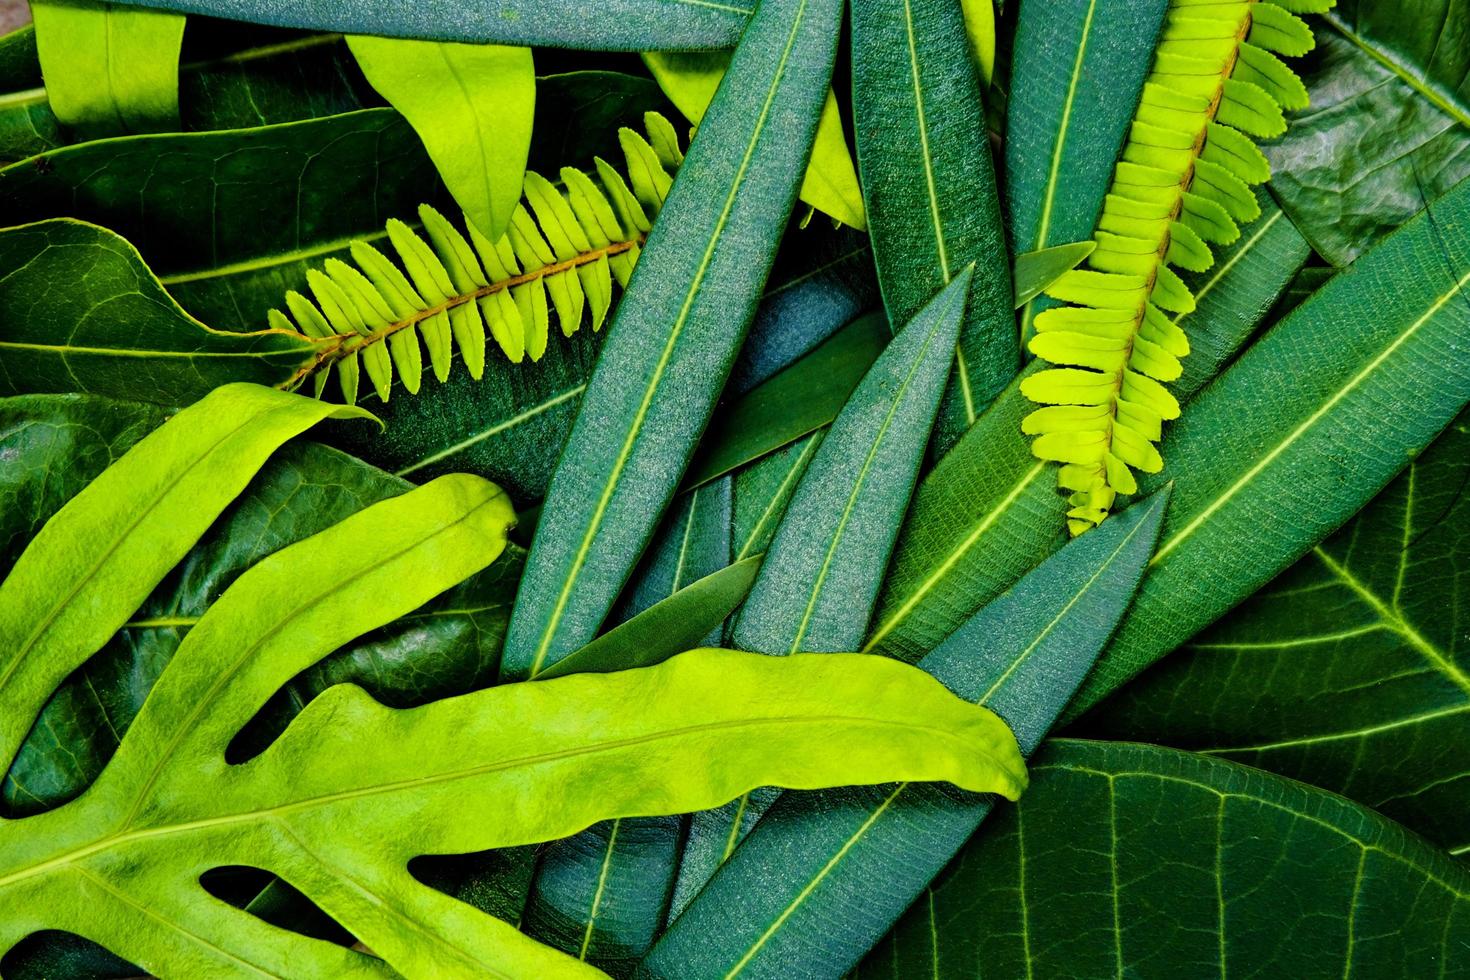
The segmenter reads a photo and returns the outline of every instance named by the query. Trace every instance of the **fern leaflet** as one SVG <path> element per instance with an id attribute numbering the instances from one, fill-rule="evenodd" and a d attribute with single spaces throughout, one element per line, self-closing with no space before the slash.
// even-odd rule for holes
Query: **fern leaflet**
<path id="1" fill-rule="evenodd" d="M 1286 127 L 1283 111 L 1307 107 L 1306 86 L 1276 55 L 1301 56 L 1313 47 L 1312 31 L 1295 13 L 1319 12 L 1332 6 L 1332 0 L 1171 0 L 1149 75 L 1100 216 L 1087 269 L 1070 271 L 1045 291 L 1066 304 L 1038 314 L 1029 350 L 1057 367 L 1037 372 L 1021 383 L 1024 395 L 1043 405 L 1022 422 L 1037 457 L 1062 463 L 1058 483 L 1071 493 L 1068 526 L 1074 536 L 1103 521 L 1118 495 L 1137 492 L 1134 470 L 1156 474 L 1164 465 L 1156 447 L 1164 421 L 1179 417 L 1180 405 L 1163 383 L 1177 379 L 1190 342 L 1174 317 L 1194 311 L 1194 298 L 1173 267 L 1200 272 L 1214 264 L 1210 244 L 1228 245 L 1239 237 L 1239 223 L 1254 220 L 1261 212 L 1252 186 L 1270 179 L 1268 162 L 1251 139 L 1278 136 Z"/>
<path id="2" fill-rule="evenodd" d="M 293 386 L 312 376 L 318 398 L 323 394 L 330 365 L 335 367 L 342 400 L 354 404 L 363 371 L 381 400 L 388 401 L 395 372 L 411 394 L 420 391 L 425 347 L 435 377 L 446 381 L 455 348 L 474 379 L 483 377 L 488 333 L 511 362 L 539 361 L 546 351 L 552 311 L 566 337 L 579 330 L 586 312 L 593 331 L 600 330 L 612 305 L 614 281 L 624 287 L 683 156 L 675 129 L 664 116 L 650 112 L 644 116 L 645 135 L 624 127 L 618 134 L 628 178 L 600 157 L 595 160 L 596 180 L 579 169 L 562 167 L 559 185 L 532 171 L 526 172 L 523 193 L 506 234 L 492 243 L 466 217 L 464 232 L 428 204 L 419 207 L 423 236 L 399 219 L 389 220 L 385 230 L 398 263 L 370 244 L 359 240 L 350 246 L 351 263 L 333 258 L 307 273 L 308 296 L 293 290 L 284 296 L 288 313 L 269 311 L 270 326 L 295 331 L 320 341 L 320 354 L 291 381 Z"/>

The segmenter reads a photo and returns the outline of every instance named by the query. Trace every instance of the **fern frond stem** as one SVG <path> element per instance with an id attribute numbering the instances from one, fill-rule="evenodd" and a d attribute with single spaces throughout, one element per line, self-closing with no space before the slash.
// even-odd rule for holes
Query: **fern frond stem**
<path id="1" fill-rule="evenodd" d="M 513 276 L 448 299 L 370 333 L 362 335 L 339 335 L 326 341 L 316 357 L 279 386 L 289 391 L 306 378 L 336 361 L 360 352 L 366 347 L 386 341 L 388 337 L 453 308 L 511 288 L 529 283 L 641 247 L 648 237 L 641 233 L 630 239 L 612 243 L 542 267 L 533 271 Z"/>

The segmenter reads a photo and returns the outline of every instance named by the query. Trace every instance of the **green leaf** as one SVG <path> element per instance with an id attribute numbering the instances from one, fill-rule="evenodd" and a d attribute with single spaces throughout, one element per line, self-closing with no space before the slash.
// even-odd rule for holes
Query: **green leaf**
<path id="1" fill-rule="evenodd" d="M 1456 566 L 1470 544 L 1470 415 L 1464 414 L 1361 514 L 1223 620 L 1123 690 L 1084 722 L 1088 735 L 1148 739 L 1257 766 L 1347 795 L 1458 853 L 1470 850 L 1462 759 L 1445 747 L 1465 744 L 1470 731 L 1470 647 L 1466 641 L 1467 582 Z"/>
<path id="2" fill-rule="evenodd" d="M 1159 548 L 1132 612 L 1079 695 L 1077 709 L 1089 707 L 1265 584 L 1362 507 L 1470 401 L 1470 352 L 1459 341 L 1470 326 L 1470 187 L 1468 180 L 1353 265 L 1352 274 L 1335 278 L 1268 332 L 1192 403 L 1165 446 L 1188 467 L 1179 475 Z"/>
<path id="3" fill-rule="evenodd" d="M 992 807 L 992 798 L 955 793 L 938 786 L 901 784 L 865 789 L 783 794 L 673 925 L 642 965 L 650 976 L 838 976 L 848 969 L 882 936 L 974 831 Z M 1167 491 L 1064 548 L 971 619 L 918 664 L 960 696 L 990 707 L 1011 723 L 1024 753 L 1034 749 L 1085 675 L 1127 607 L 1147 563 L 1162 520 Z"/>
<path id="4" fill-rule="evenodd" d="M 892 336 L 886 318 L 880 311 L 857 318 L 807 354 L 716 412 L 685 478 L 685 486 L 699 486 L 774 451 L 833 421 Z"/>
<path id="5" fill-rule="evenodd" d="M 733 47 L 740 38 L 755 5 L 747 0 L 730 0 L 714 4 L 697 0 L 611 0 L 599 6 L 596 18 L 587 18 L 585 9 L 567 0 L 503 0 L 492 6 L 436 1 L 415 6 L 386 5 L 374 0 L 300 0 L 286 6 L 262 0 L 118 0 L 123 3 L 296 28 L 395 37 L 616 51 L 681 50 Z"/>
<path id="6" fill-rule="evenodd" d="M 954 3 L 914 3 L 910 0 L 853 0 L 853 93 L 858 149 L 875 259 L 890 322 L 904 324 L 967 265 L 976 267 L 949 390 L 936 425 L 935 454 L 942 455 L 1017 372 L 1020 362 L 1006 244 L 986 128 L 985 107 L 960 8 Z"/>
<path id="7" fill-rule="evenodd" d="M 537 84 L 529 48 L 447 43 L 352 35 L 346 41 L 371 85 L 410 121 L 458 205 L 476 227 L 493 242 L 505 233 L 519 198 L 529 150 Z"/>
<path id="8" fill-rule="evenodd" d="M 1103 0 L 1023 0 L 1016 28 L 1005 139 L 1006 202 L 1012 250 L 1018 254 L 1091 238 L 1150 61 L 1168 0 L 1114 3 Z M 1034 301 L 1023 308 L 1023 328 L 1042 307 Z"/>
<path id="9" fill-rule="evenodd" d="M 974 269 L 968 266 L 902 329 L 865 375 L 832 426 L 787 507 L 756 582 L 733 627 L 732 640 L 738 647 L 773 654 L 838 651 L 857 647 L 862 642 L 900 522 L 906 511 L 935 419 L 958 332 L 963 321 Z"/>
<path id="10" fill-rule="evenodd" d="M 177 14 L 131 8 L 102 0 L 36 0 L 30 5 L 36 26 L 36 43 L 51 108 L 61 122 L 95 136 L 177 129 L 179 121 L 179 59 L 186 18 Z"/>
<path id="11" fill-rule="evenodd" d="M 735 561 L 762 554 L 767 550 L 791 497 L 820 445 L 826 430 L 818 430 L 786 447 L 759 460 L 736 473 L 732 547 Z"/>
<path id="12" fill-rule="evenodd" d="M 752 316 L 780 231 L 789 216 L 830 72 L 839 10 L 834 0 L 770 0 L 754 18 L 672 188 L 625 299 L 621 303 L 552 484 L 513 616 L 505 654 L 507 676 L 531 676 L 590 640 L 605 617 L 682 475 Z"/>
<path id="13" fill-rule="evenodd" d="M 270 385 L 284 384 L 316 359 L 317 347 L 309 338 L 290 330 L 266 329 L 247 334 L 216 331 L 193 319 L 171 299 L 128 242 L 105 229 L 71 219 L 56 219 L 0 231 L 0 268 L 11 270 L 0 283 L 0 346 L 5 366 L 0 378 L 0 395 L 33 392 L 86 392 L 172 405 L 189 403 L 228 381 L 250 381 Z"/>
<path id="14" fill-rule="evenodd" d="M 1304 75 L 1312 107 L 1295 115 L 1285 136 L 1265 148 L 1273 169 L 1272 189 L 1315 249 L 1335 265 L 1345 265 L 1470 174 L 1470 37 L 1462 28 L 1463 12 L 1453 0 L 1340 0 L 1336 7 L 1312 21 L 1319 48 L 1310 58 Z"/>
<path id="15" fill-rule="evenodd" d="M 1064 274 L 1074 268 L 1096 248 L 1096 242 L 1089 240 L 1058 245 L 1017 255 L 1013 267 L 1013 281 L 1014 303 L 1017 310 L 1040 294 Z"/>
<path id="16" fill-rule="evenodd" d="M 856 169 L 848 146 L 835 96 L 829 91 L 818 126 L 807 171 L 799 193 L 802 201 L 838 221 L 860 230 L 866 227 L 863 200 Z M 692 125 L 699 126 L 730 63 L 730 53 L 718 51 L 694 52 L 646 52 L 642 58 L 663 91 Z"/>
<path id="17" fill-rule="evenodd" d="M 227 385 L 175 416 L 175 424 L 143 441 L 63 507 L 31 543 L 0 587 L 0 691 L 9 707 L 0 723 L 0 763 L 10 763 L 36 714 L 58 682 L 100 648 L 121 626 L 279 445 L 325 418 L 366 414 L 248 385 Z"/>
<path id="18" fill-rule="evenodd" d="M 1468 967 L 1463 938 L 1470 909 L 1470 872 L 1393 823 L 1326 792 L 1229 763 L 1152 746 L 1062 740 L 1049 743 L 1034 761 L 1034 784 L 1019 806 L 1004 808 L 962 853 L 945 879 L 926 894 L 854 975 L 862 980 L 924 976 L 1174 976 L 1381 977 L 1458 976 Z"/>

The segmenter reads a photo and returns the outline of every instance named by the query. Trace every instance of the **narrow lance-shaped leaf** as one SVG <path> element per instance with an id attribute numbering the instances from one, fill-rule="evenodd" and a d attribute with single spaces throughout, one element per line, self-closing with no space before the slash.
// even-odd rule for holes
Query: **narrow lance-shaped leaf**
<path id="1" fill-rule="evenodd" d="M 887 941 L 874 950 L 854 975 L 859 980 L 908 980 L 916 976 L 1094 977 L 1175 975 L 1305 977 L 1457 977 L 1470 970 L 1470 871 L 1399 826 L 1330 793 L 1238 765 L 1148 745 L 1058 740 L 1046 744 L 1034 761 L 1034 784 L 1019 806 L 1004 808 L 964 850 L 945 880 L 920 899 Z"/>
<path id="2" fill-rule="evenodd" d="M 614 322 L 553 480 L 513 617 L 502 669 L 508 677 L 532 676 L 591 639 L 632 570 L 685 469 L 752 315 L 781 230 L 790 214 L 834 60 L 839 2 L 835 0 L 767 0 L 753 19 L 666 202 Z"/>
<path id="3" fill-rule="evenodd" d="M 893 324 L 906 323 L 965 266 L 976 265 L 967 310 L 956 351 L 953 377 L 937 425 L 935 452 L 941 456 L 1015 374 L 1021 359 L 1014 322 L 1009 262 L 985 120 L 985 107 L 959 4 L 952 2 L 915 3 L 911 0 L 853 0 L 853 98 L 864 195 L 870 216 L 872 244 L 887 312 Z"/>
<path id="4" fill-rule="evenodd" d="M 30 5 L 36 26 L 36 46 L 44 76 L 47 101 L 58 119 L 91 137 L 177 129 L 179 121 L 179 60 L 185 23 L 184 16 L 160 11 L 133 9 L 104 0 L 34 0 Z"/>
<path id="5" fill-rule="evenodd" d="M 372 87 L 407 118 L 422 140 L 447 187 L 471 222 L 493 242 L 505 232 L 519 198 L 529 150 L 537 83 L 530 49 L 522 47 L 432 42 L 352 35 L 347 42 Z"/>
<path id="6" fill-rule="evenodd" d="M 651 977 L 837 977 L 843 975 L 897 919 L 970 836 L 994 804 L 991 797 L 957 793 L 940 786 L 903 784 L 782 795 L 645 960 L 641 971 Z M 1053 556 L 967 622 L 919 664 L 957 694 L 993 709 L 1011 724 L 1024 753 L 1033 752 L 1086 673 L 1129 604 L 1156 540 L 1168 491 L 1135 506 L 1101 531 L 1106 541 L 1083 537 Z"/>
<path id="7" fill-rule="evenodd" d="M 286 384 L 317 357 L 318 345 L 295 330 L 269 328 L 250 333 L 219 332 L 199 322 L 178 306 L 154 277 L 131 244 L 106 229 L 70 219 L 53 219 L 0 231 L 0 267 L 10 270 L 0 285 L 0 395 L 40 392 L 81 392 L 170 405 L 186 404 L 231 381 L 250 381 L 270 385 Z"/>
<path id="8" fill-rule="evenodd" d="M 1091 238 L 1115 161 L 1134 112 L 1168 1 L 1159 0 L 1116 3 L 1105 0 L 1022 0 L 1014 45 L 1005 148 L 1006 193 L 1012 249 L 1018 254 Z M 1040 307 L 1037 301 L 1022 309 L 1023 332 Z"/>
<path id="9" fill-rule="evenodd" d="M 1058 245 L 1016 255 L 1013 266 L 1014 303 L 1018 309 L 1037 296 L 1064 274 L 1074 268 L 1095 249 L 1096 243 L 1091 240 Z"/>
<path id="10" fill-rule="evenodd" d="M 125 621 L 279 445 L 328 417 L 366 417 L 358 410 L 326 405 L 252 385 L 227 385 L 175 416 L 174 424 L 151 435 L 74 499 L 38 534 L 0 587 L 0 691 L 8 707 L 0 721 L 0 761 L 7 769 L 39 709 L 59 681 L 96 651 Z"/>
<path id="11" fill-rule="evenodd" d="M 1470 400 L 1470 350 L 1462 341 L 1470 325 L 1470 183 L 1469 179 L 1354 264 L 1351 275 L 1337 276 L 1272 329 L 1196 399 L 1167 446 L 1190 465 L 1177 481 L 1162 539 L 1132 613 L 1080 693 L 1075 711 L 1092 705 L 1266 583 L 1344 522 L 1392 479 L 1411 456 L 1424 449 Z"/>
<path id="12" fill-rule="evenodd" d="M 255 0 L 115 0 L 120 4 L 167 9 L 294 28 L 408 38 L 616 51 L 691 50 L 734 47 L 756 5 L 752 0 L 722 0 L 718 4 L 697 0 L 608 0 L 598 7 L 596 17 L 588 17 L 586 8 L 570 0 L 500 0 L 495 4 L 465 3 L 454 0 L 426 0 L 415 4 L 383 3 L 378 0 L 300 0 L 287 4 Z"/>
<path id="13" fill-rule="evenodd" d="M 800 190 L 800 200 L 837 221 L 860 230 L 867 226 L 856 168 L 848 147 L 835 95 L 829 90 L 815 136 L 811 159 Z M 645 63 L 669 99 L 694 126 L 700 124 L 730 63 L 728 52 L 649 52 L 644 55 Z"/>
<path id="14" fill-rule="evenodd" d="M 542 852 L 521 926 L 531 936 L 612 972 L 621 974 L 647 950 L 663 925 L 677 867 L 684 822 L 680 815 L 603 821 L 572 837 L 552 844 Z M 717 573 L 730 564 L 731 480 L 727 478 L 697 488 L 676 500 L 615 615 L 628 626 L 680 593 L 695 580 Z M 652 641 L 650 648 L 631 650 L 623 668 L 642 665 L 673 637 L 667 635 Z M 716 622 L 683 649 L 719 644 L 722 622 Z M 613 654 L 617 646 L 627 647 L 626 640 L 605 641 L 611 632 L 588 646 L 604 648 L 590 659 Z M 550 668 L 554 670 L 588 659 L 586 647 Z"/>

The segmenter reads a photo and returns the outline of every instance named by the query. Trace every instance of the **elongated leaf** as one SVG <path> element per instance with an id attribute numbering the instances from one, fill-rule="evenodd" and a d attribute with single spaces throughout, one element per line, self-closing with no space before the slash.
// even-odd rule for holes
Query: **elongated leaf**
<path id="1" fill-rule="evenodd" d="M 595 18 L 586 17 L 586 9 L 564 0 L 503 0 L 492 5 L 433 0 L 411 5 L 384 4 L 374 0 L 301 0 L 285 5 L 258 0 L 118 0 L 124 3 L 297 28 L 397 37 L 618 51 L 679 50 L 731 47 L 737 43 L 755 4 L 736 0 L 714 4 L 689 0 L 610 0 L 599 7 Z"/>
<path id="2" fill-rule="evenodd" d="M 826 430 L 819 430 L 762 459 L 736 473 L 732 548 L 737 561 L 762 554 L 767 550 L 791 497 L 820 445 Z"/>
<path id="3" fill-rule="evenodd" d="M 530 143 L 536 91 L 534 66 L 529 48 L 410 40 L 352 35 L 347 42 L 370 84 L 410 121 L 462 212 L 493 242 L 504 234 L 520 196 Z"/>
<path id="4" fill-rule="evenodd" d="M 883 935 L 968 838 L 992 807 L 992 798 L 954 793 L 937 786 L 901 784 L 866 789 L 783 794 L 645 960 L 643 971 L 652 976 L 839 977 Z M 975 616 L 918 664 L 960 696 L 991 707 L 1011 723 L 1024 753 L 1033 751 L 1087 672 L 1126 609 L 1145 568 L 1162 520 L 1166 494 L 1131 508 L 1116 521 L 1064 548 Z"/>
<path id="5" fill-rule="evenodd" d="M 609 335 L 552 484 L 512 620 L 503 667 L 511 677 L 530 676 L 590 640 L 628 576 L 682 474 L 752 316 L 779 232 L 790 213 L 835 53 L 837 5 L 833 0 L 768 0 L 752 22 L 664 206 Z"/>
<path id="6" fill-rule="evenodd" d="M 1 687 L 8 709 L 0 723 L 0 760 L 9 765 L 36 714 L 57 683 L 111 637 L 279 445 L 325 418 L 365 414 L 249 385 L 225 385 L 176 417 L 184 421 L 148 438 L 68 503 L 35 538 L 0 587 Z"/>
<path id="7" fill-rule="evenodd" d="M 1461 341 L 1470 324 L 1465 288 L 1470 282 L 1470 180 L 1356 262 L 1351 276 L 1338 276 L 1275 327 L 1196 399 L 1168 442 L 1176 458 L 1188 460 L 1189 471 L 1176 484 L 1161 543 L 1133 611 L 1079 695 L 1077 709 L 1090 706 L 1269 581 L 1355 513 L 1398 473 L 1409 457 L 1425 448 L 1470 400 L 1470 352 Z M 1248 442 L 1232 441 L 1249 431 Z"/>
<path id="8" fill-rule="evenodd" d="M 1086 720 L 1087 733 L 1153 740 L 1258 766 L 1342 793 L 1458 852 L 1470 851 L 1464 758 L 1447 747 L 1463 745 L 1470 736 L 1470 656 L 1466 643 L 1467 580 L 1455 568 L 1470 535 L 1470 416 L 1464 414 L 1360 515 L 1225 619 L 1127 688 Z"/>
<path id="9" fill-rule="evenodd" d="M 1008 257 L 986 127 L 984 101 L 958 3 L 914 3 L 910 0 L 853 0 L 853 90 L 858 148 L 874 253 L 889 319 L 895 325 L 909 322 L 939 289 L 972 263 L 976 266 L 947 396 L 936 426 L 935 452 L 945 452 L 1016 373 L 1020 363 Z"/>
<path id="10" fill-rule="evenodd" d="M 311 340 L 293 331 L 266 328 L 247 335 L 213 330 L 189 316 L 166 293 L 128 242 L 101 227 L 67 219 L 55 219 L 0 231 L 0 267 L 11 271 L 0 282 L 0 395 L 33 392 L 86 392 L 173 405 L 189 403 L 228 381 L 252 381 L 269 385 L 283 384 L 316 359 L 317 347 Z"/>
<path id="11" fill-rule="evenodd" d="M 835 96 L 829 91 L 818 125 L 810 162 L 800 190 L 800 199 L 810 206 L 851 227 L 861 230 L 866 227 L 866 218 L 855 165 L 847 144 Z M 703 52 L 649 52 L 644 55 L 645 63 L 667 96 L 695 127 L 701 122 L 730 63 L 729 52 L 707 51 Z"/>
<path id="12" fill-rule="evenodd" d="M 1035 759 L 1035 784 L 1019 806 L 1005 808 L 965 850 L 946 879 L 918 901 L 892 936 L 875 950 L 855 975 L 863 979 L 986 975 L 1052 977 L 1172 976 L 1182 969 L 1191 976 L 1364 977 L 1459 976 L 1469 967 L 1464 940 L 1470 933 L 1470 873 L 1395 824 L 1333 795 L 1244 767 L 1152 746 L 1066 741 L 1050 742 Z"/>
<path id="13" fill-rule="evenodd" d="M 677 866 L 684 820 L 680 815 L 606 821 L 570 838 L 551 844 L 541 857 L 521 925 L 528 934 L 594 965 L 622 975 L 649 948 L 663 924 Z M 681 593 L 694 580 L 717 573 L 730 562 L 731 480 L 725 479 L 699 488 L 677 499 L 613 616 L 626 627 Z M 664 635 L 639 643 L 637 634 L 614 638 L 617 628 L 592 643 L 591 663 L 612 661 L 620 646 L 629 656 L 618 667 L 632 667 L 655 663 L 685 649 L 720 643 L 722 621 L 710 622 L 704 634 L 692 636 L 682 648 L 669 646 L 678 634 L 688 633 L 688 623 L 675 626 L 665 620 Z M 586 647 L 554 665 L 553 670 L 588 659 Z"/>
<path id="14" fill-rule="evenodd" d="M 95 136 L 177 129 L 179 118 L 179 59 L 185 23 L 184 16 L 160 11 L 132 9 L 103 0 L 34 0 L 30 7 L 36 23 L 36 42 L 50 106 L 60 121 Z"/>
<path id="15" fill-rule="evenodd" d="M 862 643 L 902 515 L 906 510 L 935 418 L 956 339 L 964 317 L 974 269 L 967 267 L 906 325 L 866 374 L 829 431 L 786 510 L 756 582 L 735 623 L 732 636 L 737 647 L 774 654 L 849 650 Z"/>
<path id="16" fill-rule="evenodd" d="M 1312 24 L 1318 45 L 1304 73 L 1312 108 L 1295 116 L 1284 137 L 1265 148 L 1273 168 L 1272 186 L 1288 212 L 1318 252 L 1337 265 L 1347 264 L 1470 173 L 1470 36 L 1464 29 L 1464 10 L 1453 0 L 1341 0 Z"/>
<path id="17" fill-rule="evenodd" d="M 770 453 L 833 421 L 892 336 L 886 316 L 879 312 L 859 317 L 806 355 L 717 412 L 686 477 L 684 484 L 695 487 Z"/>
<path id="18" fill-rule="evenodd" d="M 1459 408 L 1453 386 L 1426 380 L 1431 373 L 1463 370 L 1462 356 L 1434 348 L 1464 310 L 1443 270 L 1467 243 L 1459 214 L 1470 194 L 1469 184 L 1434 219 L 1422 218 L 1365 258 L 1354 287 L 1336 279 L 1315 298 L 1311 321 L 1299 312 L 1278 325 L 1251 351 L 1294 349 L 1276 370 L 1297 372 L 1310 356 L 1321 387 L 1352 381 L 1365 365 L 1375 365 L 1336 402 L 1328 392 L 1266 377 L 1267 359 L 1256 353 L 1252 372 L 1242 372 L 1244 358 L 1229 369 L 1234 393 L 1216 403 L 1216 431 L 1196 443 L 1165 441 L 1166 452 L 1182 453 L 1172 508 L 1189 499 L 1203 510 L 1212 494 L 1232 500 L 1246 484 L 1226 496 L 1232 482 L 1214 468 L 1233 456 L 1245 472 L 1279 439 L 1319 411 L 1328 432 L 1371 405 L 1385 376 L 1378 368 L 1413 365 L 1397 384 L 1425 401 L 1413 424 L 1392 423 L 1393 439 L 1404 451 L 1387 453 L 1384 441 L 1351 440 L 1360 453 L 1384 453 L 1367 476 L 1357 455 L 1348 460 L 1355 469 L 1337 471 L 1338 451 L 1314 457 L 1312 476 L 1323 481 L 1311 492 L 1303 469 L 1287 482 L 1255 485 L 1236 502 L 1277 509 L 1283 499 L 1301 500 L 1297 530 L 1239 561 L 1218 562 L 1218 553 L 1193 552 L 1201 563 L 1176 580 L 1176 627 L 1163 632 L 1154 617 L 1130 644 L 1152 632 L 1149 657 L 1156 659 L 1265 582 L 1365 503 L 1391 476 L 1412 445 L 1423 447 Z M 869 648 L 912 660 L 955 628 L 972 607 L 998 592 L 1057 544 L 1064 500 L 1042 484 L 1051 474 L 1018 445 L 1021 407 L 1010 389 L 921 485 L 887 582 Z M 1260 575 L 1253 585 L 1241 579 L 1227 591 L 1202 589 L 1195 579 L 1207 565 L 1217 574 L 1227 566 L 1239 575 Z M 1321 353 L 1301 350 L 1322 321 L 1338 325 Z M 1369 411 L 1363 424 L 1377 436 L 1385 416 Z M 1185 416 L 1197 419 L 1204 394 L 1186 404 Z M 1415 270 L 1412 290 L 1403 270 L 1407 262 Z M 1151 575 L 1139 596 L 1148 593 L 1159 576 Z M 1375 331 L 1359 330 L 1359 321 L 1372 321 Z M 1221 392 L 1224 375 L 1206 391 Z M 1389 331 L 1404 331 L 1397 347 Z"/>
<path id="19" fill-rule="evenodd" d="M 1005 145 L 1006 201 L 1012 249 L 1018 254 L 1091 238 L 1116 159 L 1136 107 L 1168 0 L 1111 3 L 1106 0 L 1022 0 L 1014 43 Z M 1022 313 L 1023 328 L 1040 308 L 1037 301 L 1025 306 Z"/>
<path id="20" fill-rule="evenodd" d="M 1015 259 L 1013 277 L 1014 303 L 1018 309 L 1037 296 L 1064 274 L 1074 268 L 1095 249 L 1096 243 L 1092 241 L 1079 241 L 1018 254 Z"/>

